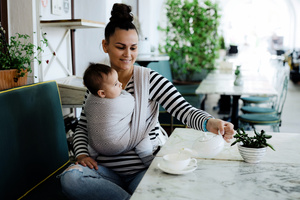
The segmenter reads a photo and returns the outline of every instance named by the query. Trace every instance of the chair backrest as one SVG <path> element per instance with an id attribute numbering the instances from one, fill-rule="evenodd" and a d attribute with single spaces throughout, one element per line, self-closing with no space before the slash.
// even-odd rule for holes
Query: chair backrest
<path id="1" fill-rule="evenodd" d="M 0 155 L 2 162 L 0 169 L 1 173 L 0 186 L 0 196 L 4 199 L 16 199 L 32 188 L 66 163 L 69 159 L 67 142 L 63 117 L 59 94 L 57 85 L 55 81 L 49 81 L 25 86 L 4 91 L 0 91 Z"/>
<path id="2" fill-rule="evenodd" d="M 170 66 L 169 61 L 160 61 L 158 62 L 153 62 L 149 63 L 147 67 L 152 69 L 153 70 L 157 72 L 166 78 L 171 82 L 173 82 L 172 74 Z"/>
<path id="3" fill-rule="evenodd" d="M 282 89 L 283 90 L 281 90 L 279 98 L 276 106 L 276 110 L 278 115 L 281 116 L 284 104 L 286 99 L 288 88 L 289 76 L 287 75 L 286 74 L 283 80 Z"/>

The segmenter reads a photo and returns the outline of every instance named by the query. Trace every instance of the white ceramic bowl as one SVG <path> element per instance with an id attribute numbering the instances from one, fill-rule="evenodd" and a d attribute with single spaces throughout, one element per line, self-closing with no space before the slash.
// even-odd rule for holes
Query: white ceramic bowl
<path id="1" fill-rule="evenodd" d="M 245 162 L 250 163 L 259 163 L 262 159 L 264 156 L 266 152 L 267 147 L 261 148 L 250 148 L 241 146 L 241 144 L 238 144 L 238 149 L 241 155 Z"/>

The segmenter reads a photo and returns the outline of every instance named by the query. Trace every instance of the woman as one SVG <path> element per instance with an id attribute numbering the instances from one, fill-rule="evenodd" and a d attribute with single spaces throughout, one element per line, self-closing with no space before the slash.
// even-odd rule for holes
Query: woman
<path id="1" fill-rule="evenodd" d="M 234 132 L 232 124 L 218 119 L 214 119 L 211 115 L 190 105 L 184 99 L 172 84 L 158 73 L 147 68 L 134 66 L 138 53 L 138 34 L 136 29 L 132 22 L 131 7 L 124 4 L 114 4 L 111 14 L 110 20 L 105 29 L 105 38 L 102 42 L 104 52 L 109 54 L 111 67 L 116 70 L 123 88 L 134 96 L 148 96 L 146 105 L 136 99 L 136 103 L 141 103 L 141 109 L 151 109 L 139 113 L 147 113 L 146 119 L 151 117 L 155 120 L 156 124 L 149 132 L 153 148 L 154 156 L 164 143 L 163 136 L 158 121 L 158 104 L 162 105 L 165 109 L 175 117 L 190 127 L 199 130 L 212 132 L 216 134 L 220 131 L 226 141 L 231 139 Z M 142 162 L 134 151 L 134 149 L 126 153 L 116 156 L 98 156 L 95 160 L 88 156 L 87 140 L 88 136 L 85 115 L 83 110 L 74 138 L 74 148 L 77 159 L 76 165 L 70 166 L 61 176 L 62 187 L 65 194 L 71 199 L 129 199 L 143 176 L 147 168 Z M 147 126 L 146 122 L 143 126 Z"/>

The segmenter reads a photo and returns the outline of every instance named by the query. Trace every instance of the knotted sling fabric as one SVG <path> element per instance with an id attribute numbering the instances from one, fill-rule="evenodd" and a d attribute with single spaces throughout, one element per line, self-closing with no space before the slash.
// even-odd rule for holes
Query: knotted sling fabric
<path id="1" fill-rule="evenodd" d="M 149 132 L 158 124 L 158 120 L 159 108 L 158 104 L 154 101 L 149 101 L 150 81 L 150 73 L 151 69 L 137 66 L 134 66 L 134 87 L 135 91 L 134 95 L 135 99 L 135 109 L 131 127 L 133 132 L 137 134 L 137 136 L 133 138 L 133 143 L 136 143 L 142 139 L 143 137 L 148 136 Z M 142 159 L 144 163 L 150 164 L 153 159 L 152 148 L 153 148 L 151 144 L 151 155 L 147 156 Z"/>
<path id="2" fill-rule="evenodd" d="M 153 158 L 153 145 L 152 145 L 148 134 L 155 126 L 157 122 L 158 112 L 158 107 L 156 103 L 149 100 L 149 82 L 150 70 L 146 68 L 136 67 L 134 69 L 135 83 L 140 83 L 134 85 L 136 93 L 135 91 L 134 99 L 129 93 L 123 91 L 119 97 L 112 99 L 103 98 L 90 94 L 86 102 L 85 109 L 86 117 L 88 122 L 87 126 L 89 134 L 89 145 L 97 152 L 104 156 L 116 155 L 127 152 L 134 149 L 147 167 L 150 164 Z"/>
<path id="3" fill-rule="evenodd" d="M 90 93 L 86 101 L 85 110 L 86 115 L 88 124 L 87 125 L 88 130 L 89 134 L 89 145 L 97 152 L 103 155 L 116 155 L 129 151 L 128 146 L 130 139 L 130 129 L 131 123 L 134 107 L 134 98 L 130 94 L 123 90 L 121 95 L 113 99 L 105 98 L 101 98 Z"/>

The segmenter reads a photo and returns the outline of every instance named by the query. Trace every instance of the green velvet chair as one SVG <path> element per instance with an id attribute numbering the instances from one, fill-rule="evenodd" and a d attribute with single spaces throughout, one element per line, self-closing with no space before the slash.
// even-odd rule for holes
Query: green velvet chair
<path id="1" fill-rule="evenodd" d="M 263 106 L 254 106 L 250 105 L 244 106 L 241 108 L 241 111 L 245 114 L 276 114 L 278 109 L 279 108 L 276 108 L 279 103 L 280 105 L 280 101 L 282 101 L 282 99 L 277 97 L 270 97 L 268 98 L 273 99 L 271 103 Z M 287 73 L 283 73 L 281 78 L 279 79 L 278 80 L 279 83 L 277 83 L 281 88 L 277 90 L 281 90 L 279 92 L 279 97 L 281 97 L 281 94 L 286 92 L 288 88 L 286 84 L 283 83 L 288 75 Z"/>
<path id="2" fill-rule="evenodd" d="M 270 105 L 272 106 L 276 100 L 272 97 L 264 96 L 243 96 L 240 98 L 243 102 L 244 107 L 245 106 L 249 106 L 253 105 L 257 106 L 263 104 L 268 106 Z M 280 84 L 284 81 L 284 77 L 288 74 L 287 73 L 283 71 L 278 71 L 280 72 L 277 72 L 276 76 L 273 81 L 274 85 L 275 83 L 275 88 L 279 90 L 281 89 L 282 84 Z M 269 110 L 265 110 L 265 112 L 272 112 Z M 259 110 L 258 112 L 260 112 Z"/>
<path id="3" fill-rule="evenodd" d="M 286 100 L 289 77 L 287 76 L 286 75 L 283 84 L 283 88 L 281 93 L 279 99 L 278 103 L 276 104 L 275 113 L 273 114 L 256 114 L 258 113 L 252 114 L 244 114 L 239 116 L 239 127 L 246 129 L 249 125 L 250 126 L 254 129 L 256 125 L 268 125 L 272 126 L 274 132 L 279 132 L 279 128 L 281 125 L 281 116 L 283 108 L 285 101 Z"/>
<path id="4" fill-rule="evenodd" d="M 1 163 L 0 195 L 1 199 L 27 199 L 31 200 L 36 199 L 41 200 L 50 199 L 54 199 L 58 200 L 67 198 L 61 192 L 60 180 L 55 177 L 59 174 L 66 168 L 69 162 L 68 148 L 60 99 L 57 85 L 55 81 L 49 81 L 6 90 L 0 92 L 0 150 L 2 165 Z"/>
<path id="5" fill-rule="evenodd" d="M 273 107 L 266 107 L 250 106 L 243 106 L 241 109 L 241 111 L 245 114 L 274 114 L 276 113 L 276 109 Z"/>
<path id="6" fill-rule="evenodd" d="M 255 96 L 249 96 L 247 97 L 242 97 L 240 98 L 243 102 L 244 105 L 257 104 L 268 103 L 273 100 L 269 97 Z"/>

